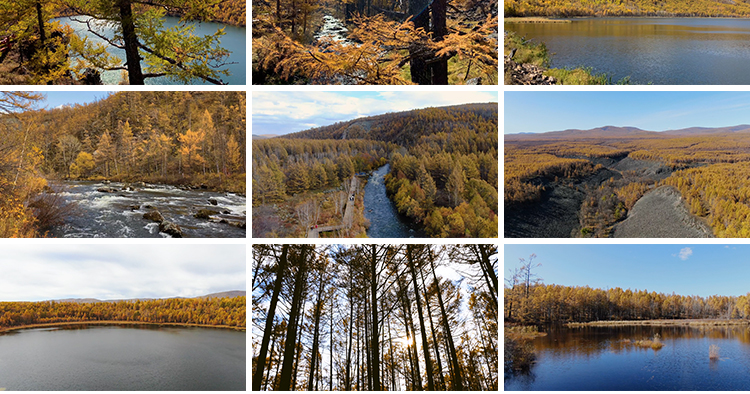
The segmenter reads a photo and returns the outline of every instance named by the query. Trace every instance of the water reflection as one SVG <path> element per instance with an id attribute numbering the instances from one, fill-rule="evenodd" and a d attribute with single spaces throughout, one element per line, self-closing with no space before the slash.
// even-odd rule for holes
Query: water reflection
<path id="1" fill-rule="evenodd" d="M 673 327 L 627 326 L 623 327 L 579 327 L 575 328 L 551 327 L 544 330 L 549 335 L 533 340 L 538 359 L 527 374 L 505 375 L 505 390 L 750 390 L 750 328 L 746 326 L 702 327 Z M 638 346 L 633 342 L 652 338 L 657 336 L 664 346 L 661 350 Z M 718 360 L 709 360 L 709 349 L 712 344 L 720 347 Z"/>

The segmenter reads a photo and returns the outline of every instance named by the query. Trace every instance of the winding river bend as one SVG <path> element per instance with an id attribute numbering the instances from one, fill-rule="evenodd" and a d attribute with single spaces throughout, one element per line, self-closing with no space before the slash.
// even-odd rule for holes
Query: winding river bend
<path id="1" fill-rule="evenodd" d="M 384 182 L 384 177 L 389 171 L 389 163 L 373 172 L 364 188 L 364 214 L 366 219 L 370 222 L 370 226 L 367 232 L 368 237 L 375 238 L 406 238 L 421 237 L 424 235 L 419 231 L 411 228 L 401 219 L 396 208 L 387 195 Z"/>
<path id="2" fill-rule="evenodd" d="M 0 335 L 0 388 L 10 390 L 59 391 L 84 390 L 88 391 L 99 390 L 229 390 L 244 391 L 246 387 L 246 332 L 208 328 L 108 326 L 94 327 L 77 326 L 77 329 L 50 328 L 22 330 Z"/>
<path id="3" fill-rule="evenodd" d="M 51 231 L 51 237 L 85 237 L 126 238 L 170 237 L 160 231 L 158 223 L 143 218 L 144 213 L 157 209 L 166 220 L 180 225 L 185 237 L 242 238 L 246 237 L 246 230 L 231 223 L 244 223 L 246 219 L 246 198 L 237 194 L 213 192 L 204 190 L 185 190 L 172 186 L 146 184 L 142 187 L 128 187 L 121 183 L 113 183 L 106 185 L 97 182 L 81 181 L 68 181 L 52 185 L 56 190 L 62 189 L 59 193 L 66 202 L 75 203 L 74 211 L 64 225 Z M 207 209 L 219 212 L 211 215 L 210 219 L 198 219 L 193 216 L 199 209 Z M 99 188 L 114 188 L 116 192 L 99 192 Z"/>
<path id="4" fill-rule="evenodd" d="M 186 22 L 195 26 L 194 35 L 200 36 L 213 34 L 223 27 L 225 34 L 221 39 L 221 46 L 231 52 L 225 62 L 230 63 L 220 69 L 230 71 L 230 76 L 220 76 L 224 83 L 232 85 L 244 85 L 246 81 L 246 28 L 211 22 Z M 68 25 L 79 35 L 87 38 L 90 42 L 104 44 L 104 40 L 87 31 L 86 26 L 82 21 L 93 19 L 89 17 L 62 17 L 57 19 L 62 25 Z M 120 71 L 104 71 L 101 73 L 103 85 L 118 85 L 122 77 Z M 146 78 L 145 84 L 154 84 L 162 85 L 175 84 L 182 84 L 165 77 Z M 179 17 L 165 17 L 164 26 L 170 28 L 179 25 Z M 111 47 L 107 47 L 107 52 L 122 59 L 126 58 L 124 50 Z M 101 26 L 100 30 L 109 38 L 115 34 L 112 26 Z M 190 84 L 197 85 L 206 85 L 211 83 L 195 78 Z M 142 62 L 143 67 L 147 65 Z"/>

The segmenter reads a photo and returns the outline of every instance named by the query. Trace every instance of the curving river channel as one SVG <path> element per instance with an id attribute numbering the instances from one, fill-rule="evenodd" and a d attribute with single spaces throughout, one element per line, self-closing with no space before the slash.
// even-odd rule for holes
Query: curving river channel
<path id="1" fill-rule="evenodd" d="M 364 214 L 366 219 L 370 222 L 370 226 L 367 232 L 367 236 L 373 238 L 410 238 L 423 236 L 421 231 L 410 228 L 408 224 L 402 220 L 396 208 L 387 195 L 384 182 L 384 177 L 389 171 L 389 163 L 373 171 L 364 189 Z"/>
<path id="2" fill-rule="evenodd" d="M 140 187 L 129 187 L 121 183 L 106 184 L 86 181 L 67 181 L 52 185 L 65 201 L 74 204 L 73 212 L 64 225 L 51 231 L 51 237 L 85 237 L 126 238 L 171 237 L 159 230 L 159 224 L 143 217 L 145 213 L 155 210 L 159 211 L 164 219 L 180 226 L 184 237 L 211 237 L 215 238 L 238 237 L 243 238 L 247 235 L 244 226 L 237 225 L 246 221 L 246 197 L 231 193 L 223 193 L 204 190 L 185 190 L 172 186 L 146 184 Z M 200 219 L 193 216 L 201 209 L 207 209 L 213 211 L 209 219 Z M 113 191 L 101 192 L 102 187 Z"/>
<path id="3" fill-rule="evenodd" d="M 183 328 L 144 326 L 112 326 L 92 327 L 78 326 L 77 329 L 44 328 L 15 331 L 0 336 L 0 389 L 45 391 L 98 390 L 118 391 L 123 390 L 229 390 L 244 391 L 246 387 L 246 332 L 208 328 Z"/>

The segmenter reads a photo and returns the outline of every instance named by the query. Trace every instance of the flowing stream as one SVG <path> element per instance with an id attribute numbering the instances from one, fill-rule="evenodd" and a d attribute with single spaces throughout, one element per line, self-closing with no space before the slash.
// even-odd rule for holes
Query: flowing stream
<path id="1" fill-rule="evenodd" d="M 185 190 L 172 186 L 147 184 L 136 187 L 114 182 L 106 185 L 102 183 L 86 181 L 67 181 L 52 185 L 55 190 L 63 189 L 59 193 L 66 202 L 75 203 L 72 214 L 63 226 L 53 229 L 50 235 L 56 237 L 93 237 L 120 238 L 170 237 L 159 230 L 159 223 L 143 218 L 146 212 L 158 210 L 165 219 L 180 226 L 184 237 L 243 238 L 247 235 L 244 226 L 246 218 L 246 197 L 231 193 L 222 193 L 203 190 Z M 216 212 L 207 219 L 194 218 L 194 214 L 202 209 L 207 209 Z M 108 189 L 113 191 L 103 193 L 100 189 Z"/>
<path id="2" fill-rule="evenodd" d="M 368 237 L 375 238 L 404 238 L 423 237 L 421 231 L 415 230 L 409 227 L 401 218 L 396 208 L 387 195 L 384 182 L 384 177 L 389 171 L 389 163 L 373 172 L 368 181 L 364 189 L 364 214 L 366 219 L 370 222 L 370 226 L 367 232 Z"/>

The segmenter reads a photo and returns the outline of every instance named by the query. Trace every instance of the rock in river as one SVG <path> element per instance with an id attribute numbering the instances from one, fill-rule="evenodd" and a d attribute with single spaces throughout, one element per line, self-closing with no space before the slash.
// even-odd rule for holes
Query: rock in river
<path id="1" fill-rule="evenodd" d="M 167 221 L 162 221 L 159 226 L 159 231 L 167 234 L 175 238 L 183 238 L 183 233 L 181 229 L 177 224 Z"/>

